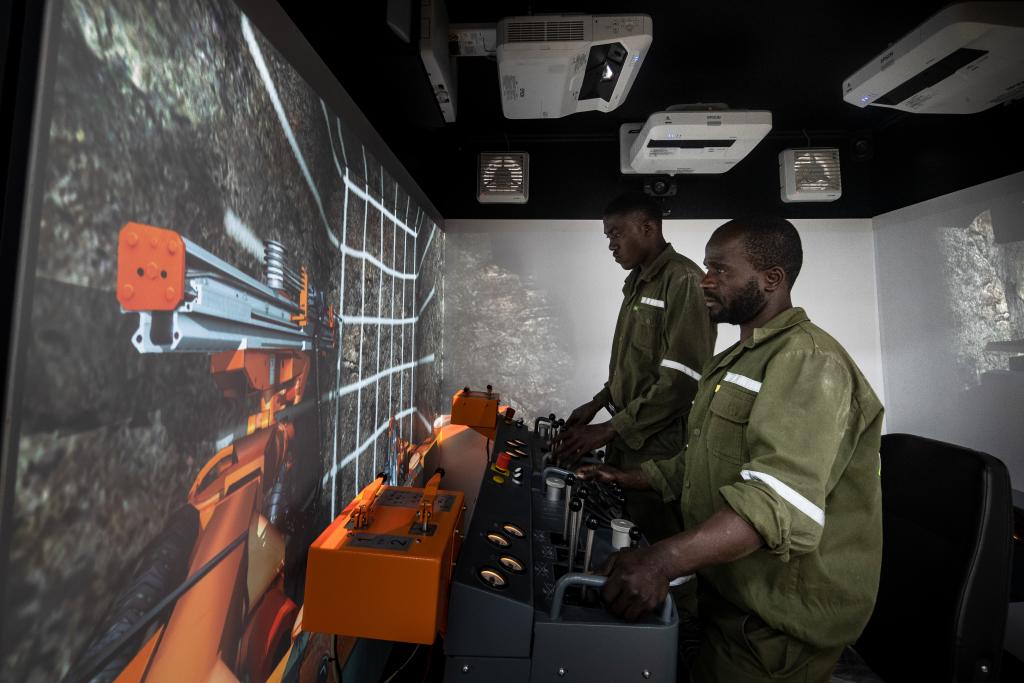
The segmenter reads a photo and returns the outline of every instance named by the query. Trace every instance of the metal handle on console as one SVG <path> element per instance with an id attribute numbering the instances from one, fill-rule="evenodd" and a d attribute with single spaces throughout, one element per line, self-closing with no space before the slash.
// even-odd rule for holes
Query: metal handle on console
<path id="1" fill-rule="evenodd" d="M 598 575 L 578 573 L 566 573 L 557 581 L 552 599 L 551 618 L 554 621 L 560 620 L 560 615 L 565 592 L 570 585 L 580 585 L 598 588 L 603 587 L 608 577 Z M 671 596 L 667 595 L 661 611 L 660 620 L 665 624 L 672 623 L 673 605 Z"/>
<path id="2" fill-rule="evenodd" d="M 548 466 L 543 469 L 542 474 L 542 478 L 541 480 L 546 482 L 548 476 L 551 474 L 562 477 L 563 479 L 570 474 L 574 474 L 573 472 L 567 469 L 553 466 Z"/>

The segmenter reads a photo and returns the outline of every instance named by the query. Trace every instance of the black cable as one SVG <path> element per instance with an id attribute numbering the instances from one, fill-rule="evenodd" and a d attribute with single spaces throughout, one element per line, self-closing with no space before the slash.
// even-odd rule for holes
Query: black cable
<path id="1" fill-rule="evenodd" d="M 158 617 L 168 605 L 174 602 L 204 577 L 248 538 L 249 532 L 247 528 L 230 543 L 147 612 L 140 617 L 137 622 L 117 639 L 84 663 L 79 664 L 76 670 L 68 673 L 63 680 L 67 683 L 87 681 L 115 654 L 142 629 L 146 627 Z"/>
<path id="2" fill-rule="evenodd" d="M 436 642 L 428 651 L 428 655 L 426 664 L 423 670 L 423 676 L 420 683 L 426 683 L 430 675 L 430 671 L 433 659 L 434 650 L 438 647 Z"/>
<path id="3" fill-rule="evenodd" d="M 343 675 L 341 665 L 339 659 L 337 647 L 338 640 L 338 636 L 336 633 L 333 637 L 332 653 L 333 657 L 331 658 L 337 678 L 337 683 L 343 683 Z"/>
<path id="4" fill-rule="evenodd" d="M 420 648 L 418 643 L 408 658 L 401 666 L 386 679 L 382 683 L 390 683 L 412 660 Z"/>

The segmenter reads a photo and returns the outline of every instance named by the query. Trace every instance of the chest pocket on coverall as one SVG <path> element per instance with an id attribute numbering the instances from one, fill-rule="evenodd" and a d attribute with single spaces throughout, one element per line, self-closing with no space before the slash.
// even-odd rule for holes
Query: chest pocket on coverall
<path id="1" fill-rule="evenodd" d="M 644 304 L 636 304 L 636 310 L 632 313 L 635 317 L 631 342 L 635 347 L 652 354 L 657 345 L 658 338 L 661 333 L 663 315 L 660 310 Z"/>
<path id="2" fill-rule="evenodd" d="M 750 414 L 755 396 L 738 388 L 731 387 L 723 381 L 710 404 L 711 415 L 707 429 L 707 443 L 709 451 L 717 457 L 734 464 L 741 465 L 749 460 L 749 451 L 745 437 Z"/>

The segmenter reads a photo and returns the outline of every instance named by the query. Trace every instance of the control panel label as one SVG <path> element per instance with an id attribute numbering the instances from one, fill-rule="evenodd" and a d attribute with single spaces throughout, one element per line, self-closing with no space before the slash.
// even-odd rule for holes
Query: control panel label
<path id="1" fill-rule="evenodd" d="M 345 545 L 353 547 L 366 548 L 404 552 L 408 551 L 413 542 L 412 538 L 405 536 L 382 534 L 360 533 L 354 533 L 348 535 Z"/>
<path id="2" fill-rule="evenodd" d="M 413 490 L 402 490 L 391 488 L 386 490 L 378 497 L 376 505 L 383 506 L 413 509 L 418 509 L 422 496 L 422 492 Z M 434 509 L 446 512 L 451 511 L 455 497 L 449 494 L 440 494 L 436 497 Z"/>

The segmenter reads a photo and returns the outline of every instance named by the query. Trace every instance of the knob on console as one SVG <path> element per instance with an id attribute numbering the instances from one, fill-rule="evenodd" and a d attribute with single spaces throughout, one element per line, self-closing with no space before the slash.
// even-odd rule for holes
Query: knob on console
<path id="1" fill-rule="evenodd" d="M 612 531 L 612 545 L 617 551 L 630 546 L 630 531 L 635 525 L 630 520 L 619 518 L 611 520 L 610 524 Z"/>
<path id="2" fill-rule="evenodd" d="M 507 452 L 502 451 L 498 455 L 495 464 L 495 468 L 503 473 L 507 473 L 509 468 L 509 463 L 511 459 L 511 455 Z"/>
<path id="3" fill-rule="evenodd" d="M 562 478 L 554 475 L 549 475 L 545 482 L 547 487 L 546 492 L 546 498 L 548 501 L 555 502 L 561 499 L 562 493 L 565 488 L 565 483 Z"/>

